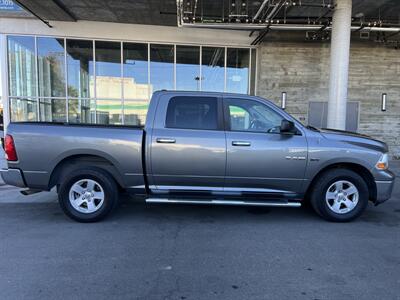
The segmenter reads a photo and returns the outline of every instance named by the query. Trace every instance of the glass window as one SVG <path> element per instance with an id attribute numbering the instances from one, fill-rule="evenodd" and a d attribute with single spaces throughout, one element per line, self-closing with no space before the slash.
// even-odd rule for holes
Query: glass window
<path id="1" fill-rule="evenodd" d="M 279 133 L 279 130 L 283 117 L 267 106 L 257 101 L 238 99 L 225 99 L 225 104 L 228 109 L 230 117 L 230 130 L 235 131 L 263 132 L 268 133 Z"/>
<path id="2" fill-rule="evenodd" d="M 123 54 L 124 94 L 124 98 L 135 99 L 144 99 L 148 101 L 149 97 L 148 70 L 148 45 L 140 43 L 123 43 Z"/>
<path id="3" fill-rule="evenodd" d="M 134 101 L 130 100 L 125 100 L 124 103 L 124 124 L 128 125 L 143 126 L 144 126 L 148 109 L 149 103 L 148 101 L 142 101 L 138 100 Z"/>
<path id="4" fill-rule="evenodd" d="M 115 100 L 97 100 L 96 103 L 96 119 L 97 117 L 96 123 L 99 124 L 107 124 L 118 125 L 122 124 L 122 105 L 121 101 Z"/>
<path id="5" fill-rule="evenodd" d="M 162 45 L 150 44 L 150 83 L 152 87 L 152 91 L 151 92 L 164 89 L 170 90 L 174 89 L 174 45 Z"/>
<path id="6" fill-rule="evenodd" d="M 37 40 L 38 67 L 39 85 L 39 96 L 46 97 L 65 97 L 65 68 L 64 45 L 64 39 L 38 37 Z"/>
<path id="7" fill-rule="evenodd" d="M 195 91 L 200 90 L 200 47 L 192 46 L 176 46 L 176 86 L 177 90 L 188 90 Z"/>
<path id="8" fill-rule="evenodd" d="M 96 73 L 96 93 L 97 98 L 105 98 L 109 99 L 114 98 L 121 98 L 122 81 L 121 74 L 121 42 L 115 42 L 95 41 L 95 51 L 96 55 L 95 59 L 96 63 L 95 67 Z"/>
<path id="9" fill-rule="evenodd" d="M 178 96 L 170 99 L 168 106 L 167 113 L 166 127 L 173 128 L 199 129 L 210 130 L 214 130 L 218 129 L 217 98 L 211 97 L 192 97 Z"/>
<path id="10" fill-rule="evenodd" d="M 89 99 L 69 99 L 69 103 L 68 107 L 69 113 L 69 122 L 72 123 L 94 123 L 95 104 L 95 100 Z"/>
<path id="11" fill-rule="evenodd" d="M 249 49 L 245 49 L 227 48 L 227 67 L 226 74 L 227 78 L 226 88 L 227 92 L 248 94 L 248 87 L 249 65 Z"/>
<path id="12" fill-rule="evenodd" d="M 69 97 L 84 98 L 89 98 L 95 96 L 90 89 L 91 84 L 93 86 L 93 41 L 68 39 L 66 41 L 66 45 L 68 72 L 68 93 Z"/>
<path id="13" fill-rule="evenodd" d="M 40 121 L 49 122 L 66 122 L 66 99 L 57 99 L 45 98 L 41 98 L 39 102 L 40 108 L 39 106 L 40 112 Z"/>
<path id="14" fill-rule="evenodd" d="M 201 87 L 202 91 L 208 91 L 223 92 L 225 85 L 225 80 L 224 59 L 225 53 L 224 48 L 220 47 L 202 47 L 202 64 L 201 68 L 202 76 Z"/>
<path id="15" fill-rule="evenodd" d="M 25 121 L 37 121 L 37 101 L 36 99 L 24 98 L 25 99 L 19 98 L 10 98 L 10 102 L 11 120 L 12 122 Z"/>
<path id="16" fill-rule="evenodd" d="M 11 120 L 68 121 L 78 123 L 122 124 L 144 125 L 151 94 L 157 90 L 182 90 L 225 91 L 241 93 L 255 93 L 255 78 L 256 50 L 205 46 L 173 45 L 122 42 L 23 36 L 7 36 L 8 56 L 10 108 L 12 113 Z M 204 126 L 202 118 L 212 118 L 209 128 L 215 128 L 213 114 L 201 115 L 207 111 L 207 105 L 195 104 L 200 107 L 196 115 L 194 111 L 190 111 L 190 104 L 183 104 L 179 111 L 186 105 L 188 109 L 184 115 L 177 112 L 175 116 L 178 123 L 191 114 L 195 117 L 191 125 L 195 128 Z M 249 87 L 250 64 L 253 66 Z M 252 55 L 250 63 L 250 50 Z"/>
<path id="17" fill-rule="evenodd" d="M 37 83 L 35 57 L 35 40 L 33 37 L 21 36 L 8 36 L 8 57 L 9 79 L 9 92 L 10 96 L 19 96 L 28 97 L 37 96 Z"/>

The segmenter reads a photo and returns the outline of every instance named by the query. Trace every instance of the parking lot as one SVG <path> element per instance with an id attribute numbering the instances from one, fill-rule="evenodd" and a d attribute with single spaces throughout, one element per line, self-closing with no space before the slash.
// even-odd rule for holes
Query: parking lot
<path id="1" fill-rule="evenodd" d="M 400 299 L 400 183 L 398 180 L 392 200 L 378 207 L 370 205 L 362 217 L 354 222 L 345 224 L 328 223 L 320 219 L 309 208 L 283 209 L 158 205 L 148 205 L 137 203 L 125 197 L 122 205 L 111 217 L 100 223 L 82 224 L 71 221 L 60 211 L 55 192 L 37 194 L 27 197 L 20 195 L 17 188 L 0 184 L 0 299 L 41 298 L 75 298 L 178 299 Z M 400 168 L 397 163 L 395 170 L 399 176 Z"/>

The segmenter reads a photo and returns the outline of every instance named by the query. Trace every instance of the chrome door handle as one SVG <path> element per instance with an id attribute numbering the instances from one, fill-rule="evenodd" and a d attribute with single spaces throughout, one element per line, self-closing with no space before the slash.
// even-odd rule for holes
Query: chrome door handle
<path id="1" fill-rule="evenodd" d="M 232 141 L 232 146 L 251 146 L 251 143 L 246 141 Z"/>
<path id="2" fill-rule="evenodd" d="M 157 138 L 156 141 L 158 143 L 175 143 L 176 141 L 175 139 L 169 138 Z"/>

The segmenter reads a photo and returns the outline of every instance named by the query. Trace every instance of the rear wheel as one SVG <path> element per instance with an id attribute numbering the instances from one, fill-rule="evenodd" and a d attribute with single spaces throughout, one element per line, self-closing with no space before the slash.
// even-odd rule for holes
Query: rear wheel
<path id="1" fill-rule="evenodd" d="M 314 187 L 312 188 L 310 201 L 315 211 L 326 220 L 338 222 L 348 222 L 360 216 L 367 206 L 369 198 L 368 186 L 362 177 L 353 171 L 345 169 L 334 169 L 324 173 L 315 183 Z"/>
<path id="2" fill-rule="evenodd" d="M 66 215 L 75 220 L 81 222 L 96 222 L 106 217 L 116 206 L 118 199 L 118 188 L 113 178 L 106 172 L 101 169 L 88 167 L 83 169 L 74 170 L 64 177 L 60 184 L 59 193 L 59 203 Z"/>

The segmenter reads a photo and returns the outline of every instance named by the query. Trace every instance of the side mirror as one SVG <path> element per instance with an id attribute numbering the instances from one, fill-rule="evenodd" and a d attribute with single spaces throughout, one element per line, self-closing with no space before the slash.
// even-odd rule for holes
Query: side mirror
<path id="1" fill-rule="evenodd" d="M 296 132 L 296 128 L 293 122 L 285 119 L 281 121 L 280 132 L 281 134 L 294 135 Z"/>

